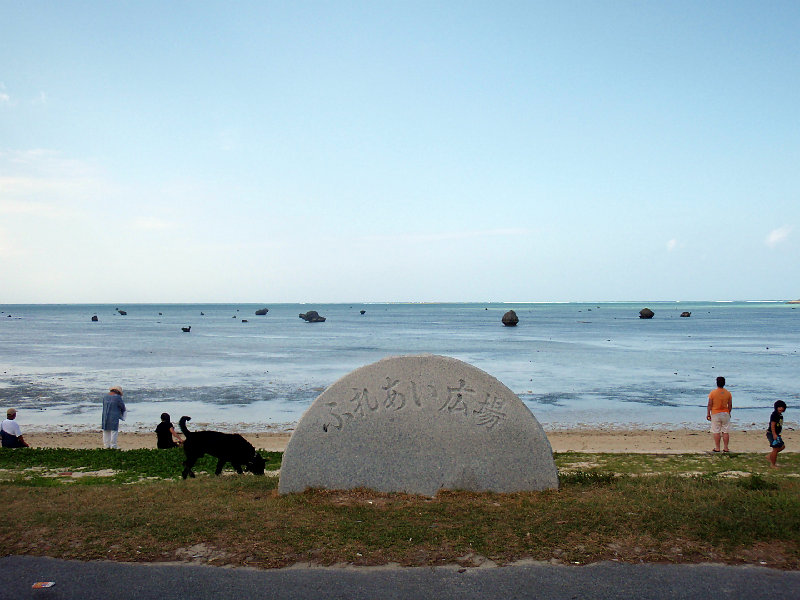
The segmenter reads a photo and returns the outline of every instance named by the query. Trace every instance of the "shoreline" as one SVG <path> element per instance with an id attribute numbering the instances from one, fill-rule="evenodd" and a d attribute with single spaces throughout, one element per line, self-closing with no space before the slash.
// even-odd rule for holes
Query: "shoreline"
<path id="1" fill-rule="evenodd" d="M 711 435 L 707 430 L 687 429 L 629 429 L 606 427 L 583 427 L 579 428 L 545 431 L 554 452 L 678 454 L 691 453 L 711 453 L 713 442 Z M 98 431 L 23 432 L 24 439 L 34 448 L 92 449 L 102 447 L 102 433 Z M 767 453 L 769 449 L 764 430 L 735 430 L 730 433 L 730 452 Z M 243 436 L 259 450 L 283 452 L 291 436 L 290 432 L 268 432 L 254 433 L 242 432 Z M 151 432 L 132 432 L 120 431 L 118 441 L 121 450 L 156 448 L 156 435 Z M 783 436 L 787 448 L 784 452 L 800 452 L 800 436 L 795 429 L 784 428 Z"/>

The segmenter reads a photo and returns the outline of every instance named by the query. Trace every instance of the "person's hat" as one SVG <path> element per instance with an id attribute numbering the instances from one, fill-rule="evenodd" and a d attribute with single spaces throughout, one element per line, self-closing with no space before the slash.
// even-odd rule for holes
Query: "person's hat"
<path id="1" fill-rule="evenodd" d="M 7 411 L 7 417 L 11 417 L 16 415 L 17 411 L 13 408 L 9 408 Z"/>
<path id="2" fill-rule="evenodd" d="M 120 394 L 124 393 L 123 392 L 123 390 L 122 386 L 118 385 L 116 385 L 112 387 L 111 386 L 110 391 L 116 391 Z"/>

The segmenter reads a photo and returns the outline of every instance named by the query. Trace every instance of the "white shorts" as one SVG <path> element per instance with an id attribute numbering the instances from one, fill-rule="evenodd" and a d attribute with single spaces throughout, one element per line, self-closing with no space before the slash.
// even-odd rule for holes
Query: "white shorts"
<path id="1" fill-rule="evenodd" d="M 716 434 L 722 433 L 726 434 L 729 433 L 730 413 L 724 412 L 711 414 L 711 433 Z"/>

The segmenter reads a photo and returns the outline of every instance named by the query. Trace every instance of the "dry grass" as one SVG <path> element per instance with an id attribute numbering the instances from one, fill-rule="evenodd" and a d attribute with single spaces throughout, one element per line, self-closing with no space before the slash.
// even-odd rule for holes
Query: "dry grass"
<path id="1" fill-rule="evenodd" d="M 13 518 L 0 525 L 0 543 L 7 554 L 33 554 L 66 558 L 135 561 L 187 560 L 215 564 L 279 567 L 297 563 L 373 565 L 392 563 L 404 565 L 471 564 L 484 558 L 502 564 L 526 558 L 577 564 L 600 560 L 751 563 L 789 569 L 800 569 L 800 480 L 790 477 L 769 478 L 756 475 L 741 479 L 656 474 L 650 477 L 619 477 L 607 472 L 579 473 L 563 477 L 561 489 L 537 493 L 499 494 L 444 492 L 433 499 L 399 494 L 384 494 L 361 490 L 346 492 L 316 491 L 279 497 L 276 478 L 247 476 L 200 477 L 192 481 L 148 481 L 132 484 L 108 483 L 33 486 L 17 483 L 0 484 L 0 502 Z"/>

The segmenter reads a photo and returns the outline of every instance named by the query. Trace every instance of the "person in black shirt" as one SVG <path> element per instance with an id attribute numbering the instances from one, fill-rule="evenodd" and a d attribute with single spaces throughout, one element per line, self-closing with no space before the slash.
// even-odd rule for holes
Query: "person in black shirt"
<path id="1" fill-rule="evenodd" d="M 174 429 L 173 425 L 170 420 L 170 415 L 167 413 L 162 413 L 161 417 L 161 421 L 156 428 L 157 440 L 157 448 L 162 449 L 167 449 L 176 447 L 183 444 L 183 440 L 180 435 Z"/>
<path id="2" fill-rule="evenodd" d="M 770 444 L 771 450 L 768 459 L 772 468 L 777 468 L 777 459 L 778 453 L 785 449 L 785 445 L 781 437 L 783 421 L 783 413 L 787 407 L 786 402 L 779 400 L 774 403 L 774 410 L 770 417 L 769 425 L 766 436 Z"/>

